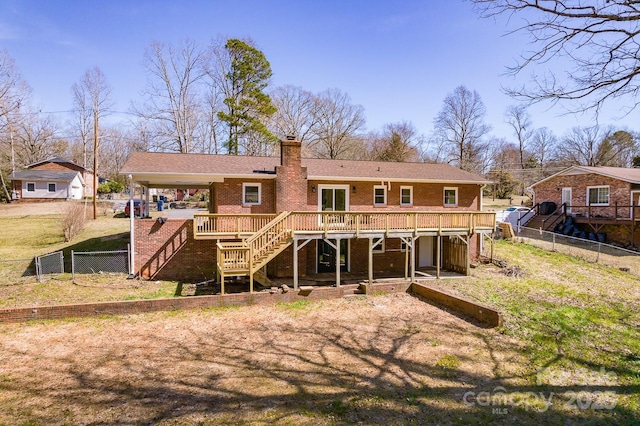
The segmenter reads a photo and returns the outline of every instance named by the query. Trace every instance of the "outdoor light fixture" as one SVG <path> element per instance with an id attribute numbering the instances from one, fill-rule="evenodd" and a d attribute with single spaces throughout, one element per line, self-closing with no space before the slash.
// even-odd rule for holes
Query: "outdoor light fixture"
<path id="1" fill-rule="evenodd" d="M 352 192 L 355 193 L 356 191 L 356 186 L 353 186 L 352 188 Z"/>
<path id="2" fill-rule="evenodd" d="M 312 193 L 315 193 L 316 192 L 316 188 L 315 185 L 312 185 L 311 188 Z"/>

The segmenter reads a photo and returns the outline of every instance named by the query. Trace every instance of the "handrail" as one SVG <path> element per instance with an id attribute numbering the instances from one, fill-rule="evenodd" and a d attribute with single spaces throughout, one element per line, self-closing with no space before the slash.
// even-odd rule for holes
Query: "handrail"
<path id="1" fill-rule="evenodd" d="M 518 229 L 522 226 L 521 222 L 523 217 L 527 217 L 527 216 L 531 211 L 535 210 L 536 212 L 534 216 L 539 214 L 539 209 L 540 203 L 536 203 L 536 204 L 529 209 L 528 209 L 524 215 L 519 215 L 518 219 L 517 220 L 516 225 Z"/>
<path id="2" fill-rule="evenodd" d="M 550 229 L 550 227 L 555 225 L 561 218 L 564 219 L 567 217 L 567 203 L 562 203 L 561 205 L 557 207 L 555 211 L 550 215 L 548 216 L 552 217 L 556 217 L 555 218 L 551 224 L 552 225 L 546 225 L 546 222 L 548 218 L 542 220 L 542 229 L 545 230 Z M 556 215 L 560 209 L 560 214 Z"/>

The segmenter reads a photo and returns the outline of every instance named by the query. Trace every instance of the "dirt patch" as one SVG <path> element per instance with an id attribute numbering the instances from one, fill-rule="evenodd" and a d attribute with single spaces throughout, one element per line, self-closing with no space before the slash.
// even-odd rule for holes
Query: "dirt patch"
<path id="1" fill-rule="evenodd" d="M 0 376 L 0 424 L 28 423 L 39 424 L 142 424 L 247 423 L 330 424 L 342 423 L 391 424 L 415 422 L 474 422 L 491 415 L 490 407 L 469 406 L 462 403 L 465 391 L 523 384 L 521 348 L 494 330 L 481 329 L 405 293 L 383 296 L 264 307 L 259 306 L 191 312 L 160 313 L 113 318 L 3 326 L 0 332 L 3 366 Z"/>

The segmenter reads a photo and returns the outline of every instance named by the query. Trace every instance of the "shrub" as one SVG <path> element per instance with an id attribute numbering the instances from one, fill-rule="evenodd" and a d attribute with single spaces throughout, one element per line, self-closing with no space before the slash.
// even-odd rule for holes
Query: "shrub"
<path id="1" fill-rule="evenodd" d="M 63 213 L 62 221 L 62 225 L 64 236 L 64 242 L 71 242 L 84 228 L 86 220 L 85 215 L 84 207 L 83 203 L 77 202 L 69 202 Z"/>

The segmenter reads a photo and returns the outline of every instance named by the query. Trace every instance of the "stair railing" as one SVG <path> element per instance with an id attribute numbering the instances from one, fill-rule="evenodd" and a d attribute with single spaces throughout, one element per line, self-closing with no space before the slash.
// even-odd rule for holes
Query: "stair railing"
<path id="1" fill-rule="evenodd" d="M 563 203 L 557 207 L 555 211 L 551 214 L 549 218 L 544 219 L 542 222 L 542 230 L 548 230 L 553 228 L 561 218 L 563 221 L 567 215 L 567 203 Z M 548 223 L 547 222 L 548 219 L 553 219 L 552 222 Z"/>

